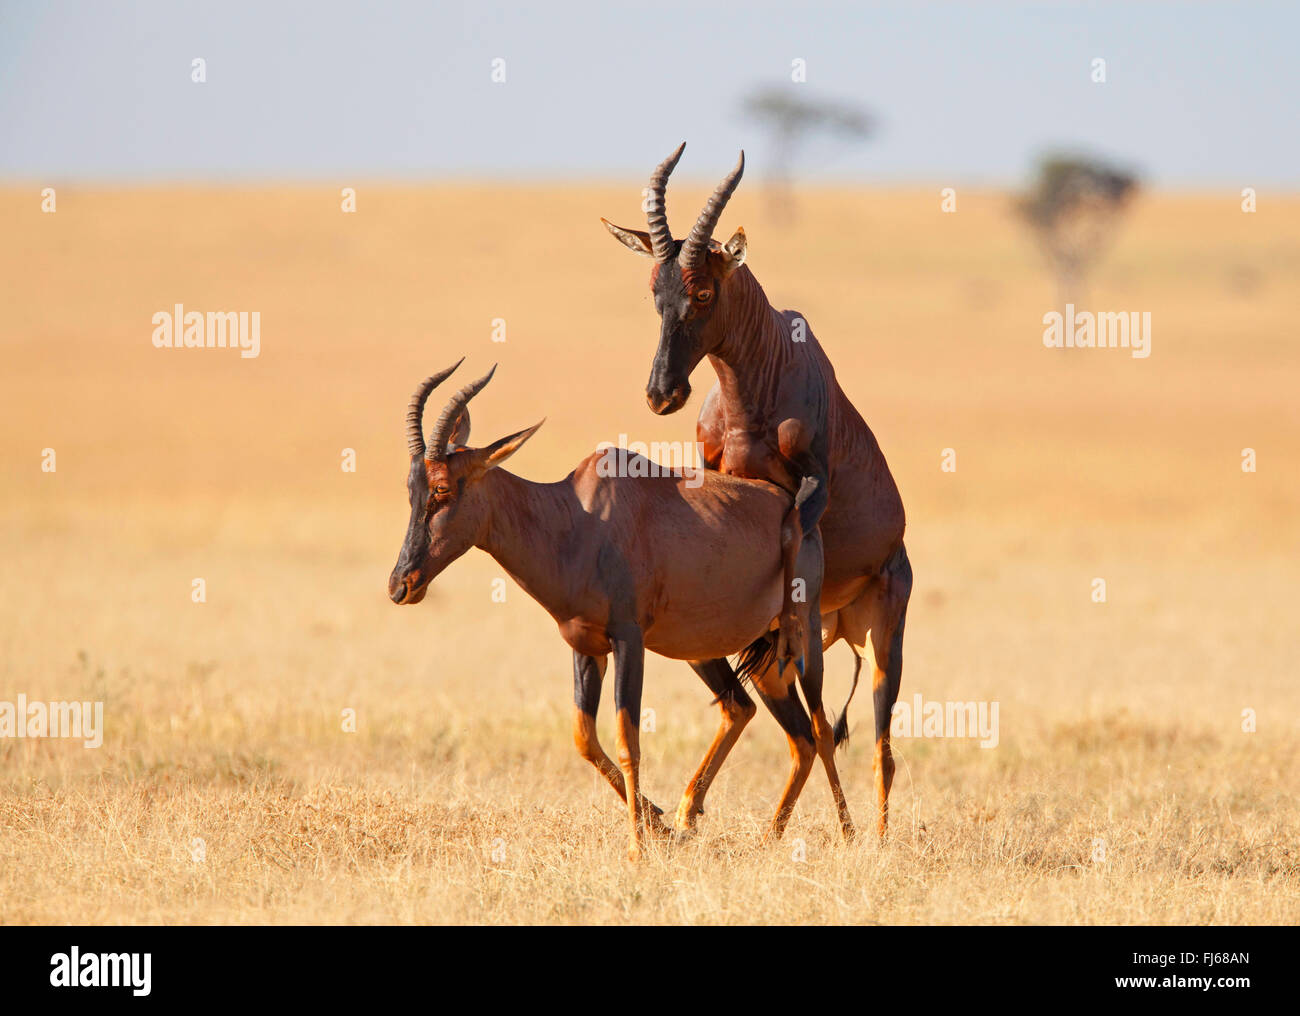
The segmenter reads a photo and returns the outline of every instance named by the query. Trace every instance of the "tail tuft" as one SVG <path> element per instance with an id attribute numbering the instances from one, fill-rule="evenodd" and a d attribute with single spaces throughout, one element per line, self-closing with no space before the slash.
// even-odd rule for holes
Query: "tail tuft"
<path id="1" fill-rule="evenodd" d="M 844 707 L 841 713 L 834 723 L 833 730 L 834 745 L 838 747 L 842 744 L 846 746 L 849 742 L 848 715 L 848 709 L 858 684 L 862 662 L 862 657 L 858 653 L 855 647 L 849 642 L 850 647 L 854 654 L 855 663 L 852 686 Z"/>
<path id="2" fill-rule="evenodd" d="M 770 667 L 775 660 L 777 644 L 777 633 L 772 630 L 760 636 L 738 654 L 734 666 L 737 677 L 742 685 L 752 682 L 754 674 L 760 674 Z"/>
<path id="3" fill-rule="evenodd" d="M 843 712 L 836 720 L 833 727 L 833 741 L 836 748 L 840 747 L 842 744 L 847 747 L 850 737 L 848 726 L 848 721 L 847 712 Z"/>

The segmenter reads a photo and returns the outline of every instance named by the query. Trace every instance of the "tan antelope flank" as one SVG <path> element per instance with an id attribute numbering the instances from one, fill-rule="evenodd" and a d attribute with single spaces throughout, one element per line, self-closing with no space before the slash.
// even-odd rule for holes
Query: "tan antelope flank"
<path id="1" fill-rule="evenodd" d="M 424 380 L 411 400 L 407 417 L 411 521 L 389 584 L 389 596 L 398 604 L 420 603 L 432 579 L 473 546 L 485 550 L 554 618 L 574 657 L 575 741 L 581 756 L 593 765 L 627 804 L 630 824 L 629 858 L 640 856 L 644 828 L 666 835 L 672 832 L 639 788 L 639 727 L 645 650 L 684 661 L 720 657 L 741 651 L 771 630 L 782 603 L 783 574 L 777 536 L 792 504 L 791 495 L 773 484 L 710 472 L 700 476 L 600 476 L 595 452 L 561 481 L 535 484 L 498 467 L 538 430 L 540 423 L 481 448 L 465 447 L 470 430 L 467 402 L 487 384 L 493 371 L 453 395 L 425 442 L 422 432 L 423 409 L 430 394 L 460 363 Z M 618 767 L 608 758 L 596 737 L 596 713 L 609 654 L 614 656 Z M 806 541 L 798 565 L 813 604 L 820 586 L 820 548 L 815 537 Z M 791 776 L 769 830 L 779 837 L 799 792 Z M 710 780 L 722 757 L 706 759 Z M 798 495 L 807 498 L 814 485 L 809 484 Z"/>
<path id="2" fill-rule="evenodd" d="M 728 474 L 767 480 L 793 492 L 810 476 L 820 483 L 800 511 L 804 534 L 819 524 L 825 558 L 820 618 L 823 648 L 843 638 L 855 654 L 854 691 L 868 631 L 874 656 L 875 770 L 878 831 L 885 834 L 894 764 L 890 744 L 890 717 L 901 683 L 903 630 L 913 576 L 903 541 L 905 517 L 901 498 L 875 437 L 838 384 L 831 364 L 801 314 L 773 309 L 745 261 L 748 243 L 741 228 L 723 245 L 711 236 L 744 171 L 744 154 L 709 199 L 685 241 L 674 240 L 666 220 L 666 181 L 683 153 L 684 143 L 657 168 L 649 182 L 648 231 L 625 229 L 602 219 L 611 234 L 636 253 L 654 260 L 649 282 L 662 327 L 645 394 L 651 410 L 660 415 L 678 411 L 690 397 L 690 373 L 706 355 L 719 378 L 701 406 L 696 432 L 708 467 Z M 741 667 L 753 670 L 753 685 L 783 725 L 805 779 L 816 752 L 822 758 L 836 794 L 844 836 L 850 838 L 854 829 L 838 789 L 833 761 L 834 747 L 847 737 L 847 707 L 832 731 L 822 704 L 820 669 L 801 680 L 812 726 L 780 664 L 790 651 L 778 638 L 768 638 L 766 648 L 751 647 Z M 714 764 L 731 749 L 755 709 L 728 661 L 717 658 L 690 664 L 718 696 L 723 716 L 708 758 Z M 688 788 L 679 810 L 679 825 L 693 822 L 716 763 L 695 788 Z M 797 545 L 797 536 L 783 530 L 786 558 Z"/>

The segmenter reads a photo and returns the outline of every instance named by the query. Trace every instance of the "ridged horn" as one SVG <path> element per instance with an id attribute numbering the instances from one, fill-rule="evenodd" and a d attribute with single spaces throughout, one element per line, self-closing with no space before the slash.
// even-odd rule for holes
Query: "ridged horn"
<path id="1" fill-rule="evenodd" d="M 742 149 L 736 165 L 717 187 L 709 199 L 681 249 L 679 263 L 683 269 L 694 269 L 700 266 L 708 249 L 708 245 L 722 213 L 741 179 L 744 168 L 744 153 Z"/>
<path id="2" fill-rule="evenodd" d="M 431 392 L 457 369 L 463 361 L 464 357 L 450 367 L 426 378 L 417 389 L 409 404 L 406 419 L 407 427 L 408 449 L 412 457 L 418 456 L 423 457 L 426 448 L 422 430 L 422 419 L 424 407 Z"/>
<path id="3" fill-rule="evenodd" d="M 680 159 L 685 147 L 684 141 L 674 152 L 658 166 L 652 175 L 649 182 L 650 204 L 647 214 L 648 230 L 651 238 L 653 257 L 661 264 L 670 261 L 673 255 L 673 240 L 666 216 L 666 199 L 665 194 L 668 178 Z"/>
<path id="4" fill-rule="evenodd" d="M 445 457 L 447 443 L 454 429 L 457 419 L 468 403 L 491 379 L 496 369 L 495 363 L 487 374 L 478 380 L 467 385 L 454 394 L 436 421 L 428 439 L 429 458 Z"/>

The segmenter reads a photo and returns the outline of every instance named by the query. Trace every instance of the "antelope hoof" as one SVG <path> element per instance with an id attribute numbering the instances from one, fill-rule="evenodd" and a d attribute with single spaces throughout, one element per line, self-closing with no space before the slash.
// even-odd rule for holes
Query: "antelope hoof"
<path id="1" fill-rule="evenodd" d="M 642 811 L 642 824 L 651 834 L 661 837 L 671 836 L 673 830 L 661 817 L 664 813 L 662 809 L 642 795 L 638 795 Z"/>
<path id="2" fill-rule="evenodd" d="M 667 824 L 657 815 L 652 814 L 647 817 L 647 823 L 648 830 L 652 835 L 663 838 L 670 838 L 674 835 L 675 831 L 673 827 Z"/>
<path id="3" fill-rule="evenodd" d="M 675 826 L 678 834 L 689 833 L 694 831 L 697 823 L 698 817 L 704 813 L 704 809 L 692 801 L 684 799 L 679 806 L 676 816 Z"/>
<path id="4" fill-rule="evenodd" d="M 680 845 L 692 840 L 698 835 L 698 831 L 694 824 L 686 827 L 675 828 L 670 842 L 675 845 Z"/>

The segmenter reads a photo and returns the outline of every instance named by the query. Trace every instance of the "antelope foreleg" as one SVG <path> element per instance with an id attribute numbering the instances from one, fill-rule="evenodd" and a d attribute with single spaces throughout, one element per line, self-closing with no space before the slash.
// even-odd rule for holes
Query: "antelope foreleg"
<path id="1" fill-rule="evenodd" d="M 604 673 L 607 665 L 607 657 L 593 657 L 574 652 L 575 698 L 574 741 L 580 755 L 594 767 L 626 804 L 627 797 L 624 775 L 603 749 L 597 736 L 596 719 Z M 664 811 L 643 796 L 641 801 L 643 814 L 650 829 L 657 835 L 668 836 L 673 831 L 661 818 Z"/>
<path id="2" fill-rule="evenodd" d="M 639 787 L 639 731 L 644 661 L 644 648 L 640 629 L 631 624 L 609 632 L 615 655 L 615 702 L 617 717 L 618 762 L 624 776 L 630 826 L 628 859 L 635 862 L 642 857 L 643 824 L 645 813 Z"/>
<path id="3" fill-rule="evenodd" d="M 810 634 L 806 647 L 806 666 L 799 675 L 799 682 L 811 719 L 811 727 L 817 753 L 823 763 L 836 807 L 843 837 L 847 841 L 853 838 L 855 831 L 834 758 L 835 744 L 833 727 L 826 714 L 823 698 L 823 637 L 833 637 L 833 631 L 839 624 L 838 615 L 823 617 L 819 610 L 823 570 L 823 559 L 820 529 L 814 529 L 804 541 L 799 567 L 800 573 L 806 578 L 809 602 L 803 607 L 807 614 L 806 626 Z"/>
<path id="4" fill-rule="evenodd" d="M 798 561 L 803 540 L 803 535 L 799 515 L 799 506 L 794 504 L 783 519 L 780 533 L 782 562 L 782 605 L 778 620 L 778 634 L 776 650 L 776 661 L 779 675 L 783 675 L 787 663 L 798 660 L 798 669 L 802 672 L 805 637 L 805 631 L 799 615 L 796 599 L 796 586 Z"/>

